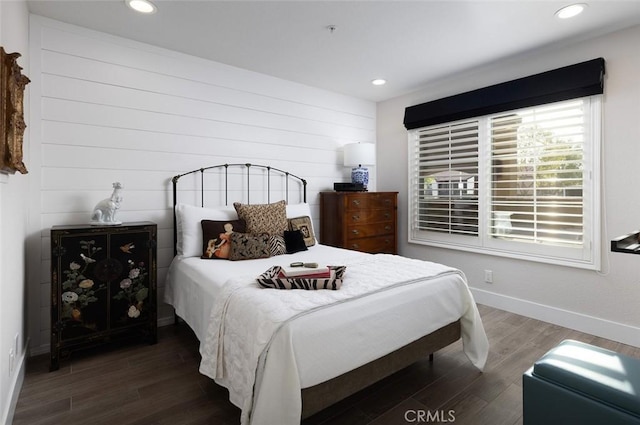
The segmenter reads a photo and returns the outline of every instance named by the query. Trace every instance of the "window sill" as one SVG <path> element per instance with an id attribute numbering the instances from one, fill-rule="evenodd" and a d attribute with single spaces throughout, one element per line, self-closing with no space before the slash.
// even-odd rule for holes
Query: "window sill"
<path id="1" fill-rule="evenodd" d="M 496 256 L 516 259 L 526 261 L 550 264 L 561 266 L 577 268 L 598 271 L 600 270 L 600 265 L 593 262 L 584 260 L 561 258 L 530 253 L 522 253 L 491 248 L 468 245 L 454 244 L 438 241 L 428 241 L 409 238 L 407 243 L 428 246 L 445 249 L 450 249 L 472 253 Z"/>

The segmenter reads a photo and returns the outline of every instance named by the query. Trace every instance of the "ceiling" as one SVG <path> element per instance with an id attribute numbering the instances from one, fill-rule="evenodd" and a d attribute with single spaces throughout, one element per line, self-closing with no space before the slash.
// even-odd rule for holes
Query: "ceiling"
<path id="1" fill-rule="evenodd" d="M 640 24 L 640 0 L 581 0 L 589 3 L 584 13 L 570 20 L 558 20 L 553 13 L 573 1 L 468 0 L 464 1 L 374 1 L 251 1 L 237 0 L 219 1 L 153 0 L 159 10 L 153 15 L 141 15 L 128 8 L 122 0 L 27 1 L 31 13 L 111 34 L 289 80 L 372 101 L 380 101 L 416 90 L 435 80 L 499 60 L 535 50 L 586 39 L 627 27 Z M 376 78 L 388 79 L 385 86 L 373 86 L 370 81 Z M 333 33 L 328 26 L 335 26 Z"/>

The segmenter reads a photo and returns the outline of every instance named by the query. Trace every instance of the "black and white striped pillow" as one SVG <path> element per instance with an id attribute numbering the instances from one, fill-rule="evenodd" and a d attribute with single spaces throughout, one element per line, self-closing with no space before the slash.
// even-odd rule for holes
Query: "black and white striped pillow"
<path id="1" fill-rule="evenodd" d="M 287 252 L 285 241 L 284 237 L 280 235 L 273 235 L 269 237 L 269 249 L 271 256 L 274 256 L 286 254 Z"/>

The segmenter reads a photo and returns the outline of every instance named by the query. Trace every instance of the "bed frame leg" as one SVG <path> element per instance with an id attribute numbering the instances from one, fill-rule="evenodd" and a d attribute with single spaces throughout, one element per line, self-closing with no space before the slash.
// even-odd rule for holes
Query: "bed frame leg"
<path id="1" fill-rule="evenodd" d="M 429 362 L 432 363 L 433 363 L 434 359 L 434 353 L 431 353 L 429 356 Z"/>

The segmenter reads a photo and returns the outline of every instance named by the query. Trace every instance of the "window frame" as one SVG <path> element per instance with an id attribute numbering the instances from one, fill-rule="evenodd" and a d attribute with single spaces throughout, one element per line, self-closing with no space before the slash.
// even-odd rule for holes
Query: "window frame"
<path id="1" fill-rule="evenodd" d="M 420 200 L 420 187 L 416 185 L 419 177 L 416 173 L 416 152 L 418 148 L 418 132 L 437 125 L 408 130 L 408 243 L 417 244 L 558 265 L 594 270 L 600 270 L 602 249 L 601 208 L 601 185 L 602 117 L 602 95 L 593 95 L 579 98 L 585 100 L 585 133 L 583 181 L 583 242 L 580 248 L 559 247 L 542 243 L 530 243 L 490 237 L 491 213 L 491 143 L 489 123 L 492 117 L 519 110 L 507 111 L 445 123 L 439 125 L 452 125 L 477 120 L 479 127 L 478 156 L 478 237 L 416 229 L 417 204 Z M 521 108 L 526 110 L 534 107 Z"/>

